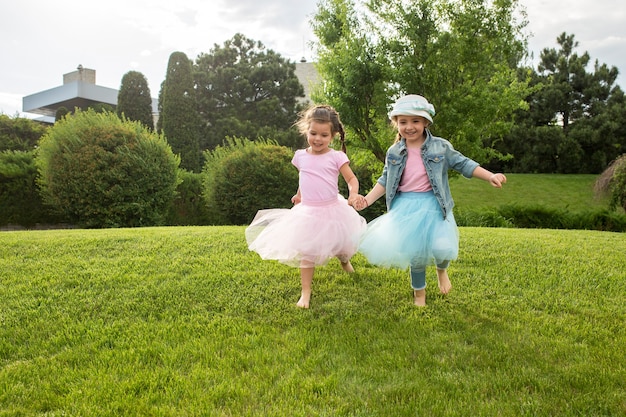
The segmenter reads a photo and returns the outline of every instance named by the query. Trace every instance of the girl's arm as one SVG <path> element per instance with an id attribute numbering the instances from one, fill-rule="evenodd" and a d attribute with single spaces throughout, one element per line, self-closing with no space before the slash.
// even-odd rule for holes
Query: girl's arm
<path id="1" fill-rule="evenodd" d="M 367 208 L 371 205 L 382 196 L 385 195 L 386 191 L 385 187 L 381 185 L 381 184 L 377 182 L 373 188 L 364 198 Z"/>
<path id="2" fill-rule="evenodd" d="M 301 201 L 301 197 L 300 188 L 298 188 L 297 193 L 292 197 L 291 202 L 295 205 L 300 203 Z"/>
<path id="3" fill-rule="evenodd" d="M 505 175 L 501 173 L 493 173 L 485 169 L 478 165 L 473 171 L 472 176 L 489 182 L 492 186 L 498 188 L 502 188 L 502 185 L 508 181 Z"/>
<path id="4" fill-rule="evenodd" d="M 340 172 L 344 179 L 347 185 L 349 193 L 348 201 L 350 202 L 354 200 L 354 198 L 358 197 L 359 189 L 359 184 L 358 180 L 356 176 L 351 169 L 347 162 L 340 167 Z"/>

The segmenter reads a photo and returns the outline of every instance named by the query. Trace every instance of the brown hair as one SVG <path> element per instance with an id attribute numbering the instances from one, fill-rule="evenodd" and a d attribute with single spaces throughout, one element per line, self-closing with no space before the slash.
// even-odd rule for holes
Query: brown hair
<path id="1" fill-rule="evenodd" d="M 312 107 L 311 107 L 300 113 L 300 119 L 295 124 L 301 133 L 306 137 L 311 122 L 326 123 L 330 123 L 331 127 L 331 134 L 334 136 L 340 134 L 341 148 L 344 153 L 346 152 L 345 137 L 345 131 L 337 111 L 332 107 L 328 105 L 317 105 Z"/>

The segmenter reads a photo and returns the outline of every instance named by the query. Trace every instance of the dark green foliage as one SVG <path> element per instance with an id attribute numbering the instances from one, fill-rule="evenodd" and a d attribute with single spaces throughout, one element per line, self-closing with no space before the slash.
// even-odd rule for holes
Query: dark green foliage
<path id="1" fill-rule="evenodd" d="M 123 121 L 112 112 L 97 113 L 91 109 L 87 111 L 78 111 L 73 117 L 57 122 L 41 140 L 37 162 L 44 201 L 63 217 L 64 221 L 84 227 L 125 227 L 157 225 L 164 224 L 167 211 L 170 206 L 178 180 L 177 176 L 179 160 L 173 153 L 163 137 L 151 132 L 139 122 Z"/>
<path id="2" fill-rule="evenodd" d="M 515 225 L 509 220 L 503 217 L 496 209 L 476 211 L 466 210 L 460 210 L 455 208 L 454 213 L 456 222 L 459 227 L 515 227 Z"/>
<path id="3" fill-rule="evenodd" d="M 211 211 L 213 223 L 241 225 L 250 223 L 258 210 L 272 208 L 288 208 L 292 206 L 291 197 L 296 193 L 298 186 L 298 170 L 290 163 L 294 153 L 289 149 L 268 141 L 254 141 L 234 139 L 208 153 L 205 168 L 205 179 L 204 194 Z"/>
<path id="4" fill-rule="evenodd" d="M 181 160 L 181 168 L 194 172 L 200 172 L 200 160 L 199 133 L 200 123 L 198 115 L 192 70 L 192 63 L 183 52 L 175 52 L 170 55 L 165 80 L 162 85 L 159 96 L 160 104 L 159 126 L 171 146 L 174 153 L 179 155 Z"/>
<path id="5" fill-rule="evenodd" d="M 96 104 L 89 105 L 87 109 L 91 109 L 97 113 L 115 112 L 115 108 L 111 104 L 105 103 L 94 103 Z"/>
<path id="6" fill-rule="evenodd" d="M 64 118 L 66 115 L 70 114 L 70 112 L 66 107 L 62 106 L 58 108 L 55 114 L 55 122 L 60 120 Z"/>
<path id="7" fill-rule="evenodd" d="M 494 143 L 494 147 L 501 152 L 510 154 L 514 157 L 508 161 L 487 165 L 488 168 L 512 172 L 537 173 L 587 173 L 596 174 L 602 172 L 610 162 L 626 151 L 626 100 L 620 87 L 615 84 L 618 73 L 617 68 L 595 62 L 592 73 L 585 68 L 590 65 L 590 55 L 586 52 L 579 56 L 575 51 L 578 45 L 573 36 L 563 33 L 556 38 L 560 49 L 546 48 L 541 52 L 538 70 L 520 71 L 520 79 L 525 79 L 531 74 L 532 93 L 526 97 L 530 110 L 517 112 L 515 117 L 516 125 L 502 141 Z"/>
<path id="8" fill-rule="evenodd" d="M 180 170 L 179 175 L 181 181 L 176 190 L 176 194 L 171 207 L 167 222 L 168 225 L 206 225 L 210 224 L 207 205 L 203 197 L 203 175 L 200 173 L 194 173 L 184 170 Z"/>
<path id="9" fill-rule="evenodd" d="M 572 212 L 565 209 L 559 209 L 536 205 L 504 205 L 493 209 L 474 211 L 467 209 L 461 210 L 455 209 L 455 217 L 459 226 L 474 227 L 502 227 L 525 228 L 560 229 L 592 230 L 618 232 L 626 232 L 626 215 L 604 210 L 577 212 Z"/>
<path id="10" fill-rule="evenodd" d="M 28 151 L 34 149 L 41 137 L 45 134 L 47 127 L 42 124 L 26 118 L 17 117 L 13 118 L 0 113 L 0 151 L 10 150 L 21 151 Z"/>
<path id="11" fill-rule="evenodd" d="M 135 71 L 130 71 L 123 76 L 118 96 L 117 106 L 116 110 L 119 117 L 124 117 L 129 120 L 139 121 L 150 129 L 154 129 L 154 123 L 152 113 L 152 100 L 150 91 L 147 80 L 142 73 Z"/>
<path id="12" fill-rule="evenodd" d="M 296 98 L 304 96 L 304 90 L 295 73 L 295 65 L 271 50 L 266 49 L 262 43 L 246 38 L 241 34 L 237 34 L 230 40 L 226 41 L 222 47 L 216 45 L 208 54 L 200 54 L 196 60 L 194 77 L 197 85 L 199 108 L 203 128 L 201 149 L 211 150 L 225 142 L 227 137 L 245 137 L 255 140 L 261 138 L 271 138 L 281 145 L 297 148 L 301 137 L 297 131 L 291 128 L 297 117 L 298 108 Z"/>
<path id="13" fill-rule="evenodd" d="M 556 209 L 540 206 L 505 205 L 498 208 L 498 213 L 503 217 L 509 220 L 515 227 L 524 228 L 538 228 L 561 229 L 566 229 L 567 221 L 567 210 Z"/>
<path id="14" fill-rule="evenodd" d="M 0 225 L 13 224 L 28 227 L 38 223 L 46 223 L 51 221 L 52 217 L 44 207 L 36 184 L 37 170 L 35 160 L 34 151 L 2 151 L 0 155 Z"/>

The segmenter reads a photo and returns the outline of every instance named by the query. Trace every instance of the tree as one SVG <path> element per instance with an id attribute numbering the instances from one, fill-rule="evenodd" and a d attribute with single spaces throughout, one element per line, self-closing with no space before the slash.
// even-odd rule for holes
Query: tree
<path id="1" fill-rule="evenodd" d="M 55 115 L 55 122 L 63 119 L 66 115 L 71 114 L 69 110 L 65 106 L 61 106 L 56 110 Z"/>
<path id="2" fill-rule="evenodd" d="M 558 172 L 567 173 L 600 173 L 612 161 L 626 150 L 626 139 L 623 126 L 626 121 L 626 114 L 622 90 L 618 86 L 614 86 L 619 72 L 616 67 L 609 68 L 606 64 L 601 65 L 596 61 L 592 72 L 586 71 L 591 59 L 586 51 L 580 56 L 573 51 L 578 45 L 573 36 L 563 33 L 556 38 L 561 49 L 544 48 L 538 70 L 544 81 L 544 88 L 541 95 L 548 104 L 547 109 L 555 116 L 557 123 L 563 130 L 570 146 L 559 150 L 558 157 L 561 162 Z"/>
<path id="3" fill-rule="evenodd" d="M 140 122 L 150 129 L 154 129 L 154 123 L 152 115 L 152 100 L 146 77 L 142 73 L 135 71 L 129 71 L 123 76 L 120 89 L 118 95 L 116 112 L 120 117 L 124 117 L 129 120 L 135 120 Z"/>
<path id="4" fill-rule="evenodd" d="M 526 99 L 529 104 L 529 111 L 515 113 L 516 125 L 505 140 L 496 145 L 499 151 L 515 155 L 514 159 L 504 164 L 502 169 L 514 172 L 570 173 L 600 173 L 613 160 L 626 151 L 626 103 L 623 92 L 615 83 L 618 73 L 617 68 L 595 62 L 592 73 L 587 70 L 590 60 L 588 52 L 579 55 L 574 51 L 578 44 L 572 35 L 562 34 L 556 38 L 561 49 L 544 48 L 540 56 L 538 71 L 531 70 L 531 92 Z"/>
<path id="5" fill-rule="evenodd" d="M 194 68 L 194 75 L 198 91 L 199 112 L 203 127 L 202 134 L 203 139 L 202 150 L 210 150 L 223 143 L 228 137 L 265 138 L 276 140 L 280 144 L 291 146 L 299 145 L 301 138 L 295 129 L 291 128 L 297 117 L 298 108 L 296 98 L 304 96 L 304 90 L 295 73 L 295 64 L 288 61 L 272 50 L 266 49 L 262 43 L 247 38 L 237 33 L 232 39 L 226 41 L 223 46 L 215 45 L 211 52 L 198 55 Z"/>
<path id="6" fill-rule="evenodd" d="M 161 111 L 159 117 L 159 124 L 174 153 L 180 155 L 181 161 L 181 168 L 194 172 L 200 172 L 200 156 L 199 133 L 200 125 L 196 100 L 196 95 L 192 73 L 192 63 L 183 52 L 175 52 L 170 55 L 166 77 L 162 84 L 161 91 L 159 95 Z"/>
<path id="7" fill-rule="evenodd" d="M 388 104 L 400 95 L 410 93 L 422 94 L 435 104 L 437 111 L 433 132 L 451 140 L 459 150 L 471 157 L 484 161 L 503 157 L 490 146 L 511 129 L 513 112 L 524 105 L 523 98 L 528 95 L 527 80 L 517 80 L 517 65 L 525 55 L 524 40 L 521 31 L 525 24 L 514 19 L 518 1 L 492 2 L 469 0 L 451 2 L 440 0 L 407 2 L 400 0 L 369 0 L 357 4 L 350 0 L 322 0 L 313 24 L 318 40 L 319 69 L 325 82 L 315 97 L 335 106 L 350 129 L 355 132 L 363 145 L 381 160 L 392 136 L 386 128 Z"/>

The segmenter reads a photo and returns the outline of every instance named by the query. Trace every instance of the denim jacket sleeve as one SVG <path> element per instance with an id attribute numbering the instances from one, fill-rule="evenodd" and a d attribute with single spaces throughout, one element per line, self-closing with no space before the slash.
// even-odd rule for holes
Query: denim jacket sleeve
<path id="1" fill-rule="evenodd" d="M 443 213 L 443 217 L 447 218 L 448 214 L 451 213 L 454 206 L 454 201 L 451 195 L 448 179 L 448 172 L 451 168 L 467 178 L 471 178 L 474 171 L 479 164 L 473 160 L 456 151 L 450 142 L 444 139 L 432 136 L 428 131 L 428 137 L 422 149 L 422 154 L 426 170 L 434 193 L 438 201 Z"/>

